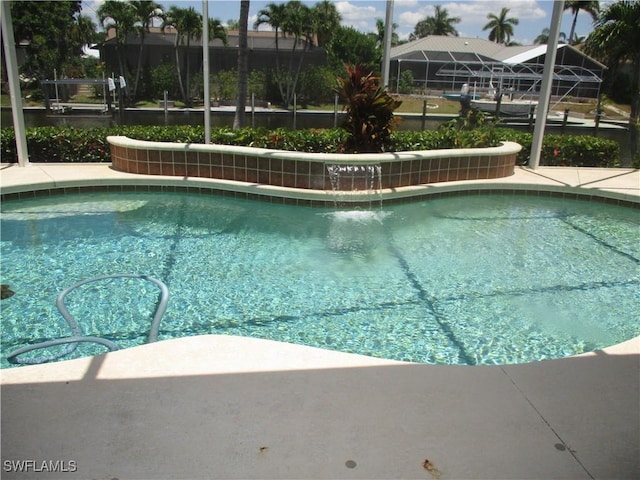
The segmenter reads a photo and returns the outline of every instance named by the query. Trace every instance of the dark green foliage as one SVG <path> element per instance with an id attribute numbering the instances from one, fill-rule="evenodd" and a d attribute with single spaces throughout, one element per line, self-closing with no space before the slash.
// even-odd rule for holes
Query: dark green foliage
<path id="1" fill-rule="evenodd" d="M 161 142 L 204 143 L 204 128 L 200 126 L 119 126 L 110 128 L 83 129 L 50 127 L 28 128 L 26 133 L 30 161 L 34 163 L 79 162 L 111 162 L 106 136 L 121 135 L 136 139 Z M 433 131 L 395 131 L 388 138 L 388 151 L 406 151 L 497 146 L 502 141 L 514 141 L 524 146 L 518 157 L 518 164 L 527 165 L 533 134 L 510 129 L 480 128 L 472 130 L 443 129 Z M 211 131 L 211 141 L 215 144 L 237 145 L 305 152 L 339 153 L 343 151 L 349 135 L 344 129 L 274 130 L 243 128 L 235 131 L 228 128 L 216 128 Z M 546 135 L 544 139 L 540 165 L 614 167 L 619 165 L 619 145 L 614 141 L 588 136 Z M 18 162 L 13 128 L 2 128 L 0 132 L 0 154 L 4 163 Z"/>
<path id="2" fill-rule="evenodd" d="M 620 163 L 620 152 L 619 145 L 616 141 L 587 135 L 554 135 L 544 135 L 540 159 L 540 165 L 549 166 L 604 167 L 618 167 Z M 510 129 L 496 129 L 496 139 L 504 141 L 512 141 L 524 146 L 518 157 L 518 164 L 525 165 L 529 163 L 532 140 L 532 134 L 527 132 L 521 132 Z"/>
<path id="3" fill-rule="evenodd" d="M 26 132 L 28 153 L 31 162 L 44 163 L 75 162 L 100 162 L 109 161 L 109 150 L 104 129 L 83 129 L 48 127 L 28 128 Z M 2 128 L 0 135 L 0 153 L 4 162 L 17 162 L 17 155 L 13 128 Z"/>
<path id="4" fill-rule="evenodd" d="M 408 94 L 412 93 L 413 89 L 414 77 L 412 71 L 407 69 L 401 72 L 399 81 L 398 86 L 398 93 L 403 94 Z"/>
<path id="5" fill-rule="evenodd" d="M 332 103 L 334 98 L 333 87 L 335 83 L 335 75 L 331 70 L 325 67 L 310 67 L 301 73 L 299 85 L 298 103 L 304 105 L 319 105 L 325 103 Z"/>
<path id="6" fill-rule="evenodd" d="M 180 90 L 178 82 L 177 71 L 174 65 L 168 64 L 160 64 L 152 69 L 150 75 L 150 98 L 163 99 L 164 95 L 164 91 L 167 91 L 170 99 L 175 99 L 180 98 Z"/>
<path id="7" fill-rule="evenodd" d="M 345 119 L 343 128 L 349 132 L 350 136 L 345 147 L 345 153 L 376 153 L 388 150 L 387 143 L 393 128 L 393 112 L 402 102 L 394 99 L 380 83 L 380 79 L 362 65 L 346 65 L 346 77 L 337 79 L 338 85 L 335 91 L 339 96 L 344 105 Z"/>
<path id="8" fill-rule="evenodd" d="M 474 108 L 469 108 L 463 113 L 461 112 L 459 116 L 440 125 L 439 130 L 471 130 L 484 127 L 488 128 L 496 126 L 496 122 L 495 118 L 487 115 L 478 109 Z"/>
<path id="9" fill-rule="evenodd" d="M 334 30 L 333 36 L 327 47 L 327 53 L 329 64 L 334 71 L 338 71 L 346 64 L 353 64 L 357 63 L 364 64 L 370 71 L 379 67 L 381 59 L 381 52 L 377 47 L 375 37 L 362 33 L 351 27 L 340 26 Z"/>
<path id="10" fill-rule="evenodd" d="M 15 41 L 24 44 L 25 61 L 21 66 L 20 71 L 30 77 L 32 76 L 40 79 L 53 78 L 55 68 L 59 76 L 72 59 L 78 46 L 71 33 L 74 31 L 75 17 L 82 9 L 80 0 L 58 0 L 56 1 L 17 1 L 11 2 L 11 14 L 13 22 Z"/>

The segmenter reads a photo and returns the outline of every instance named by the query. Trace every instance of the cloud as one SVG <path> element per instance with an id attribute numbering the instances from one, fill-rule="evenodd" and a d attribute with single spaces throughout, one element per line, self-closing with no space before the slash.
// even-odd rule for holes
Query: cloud
<path id="1" fill-rule="evenodd" d="M 418 0 L 395 0 L 394 5 L 394 6 L 403 7 L 412 7 L 420 5 Z"/>
<path id="2" fill-rule="evenodd" d="M 526 21 L 539 20 L 545 18 L 546 14 L 545 10 L 541 8 L 537 0 L 512 0 L 505 4 L 491 0 L 476 0 L 472 1 L 450 2 L 441 4 L 448 12 L 450 17 L 459 17 L 463 21 L 458 25 L 484 25 L 487 21 L 488 13 L 499 14 L 504 5 L 509 9 L 508 16 L 518 18 L 521 22 Z"/>
<path id="3" fill-rule="evenodd" d="M 540 4 L 538 0 L 511 0 L 507 2 L 500 2 L 493 0 L 460 0 L 439 3 L 442 8 L 447 10 L 448 16 L 460 18 L 461 22 L 454 26 L 461 36 L 465 36 L 467 31 L 476 31 L 487 23 L 487 14 L 491 13 L 498 14 L 504 5 L 509 9 L 509 17 L 519 18 L 521 24 L 525 22 L 535 22 L 545 18 L 547 14 Z M 412 0 L 396 0 L 395 15 L 394 20 L 398 25 L 398 32 L 401 38 L 406 38 L 414 29 L 416 24 L 427 17 L 434 15 L 434 8 L 437 2 L 416 2 Z"/>
<path id="4" fill-rule="evenodd" d="M 99 30 L 101 29 L 101 25 L 98 19 L 97 12 L 100 7 L 104 2 L 104 0 L 83 0 L 81 5 L 82 9 L 81 14 L 87 16 L 95 23 Z"/>
<path id="5" fill-rule="evenodd" d="M 364 3 L 364 2 L 357 4 L 347 1 L 340 1 L 335 3 L 335 6 L 342 18 L 341 24 L 365 31 L 372 31 L 372 24 L 374 25 L 373 29 L 375 29 L 375 19 L 380 18 L 384 19 L 385 15 L 384 11 L 379 11 L 373 5 Z"/>

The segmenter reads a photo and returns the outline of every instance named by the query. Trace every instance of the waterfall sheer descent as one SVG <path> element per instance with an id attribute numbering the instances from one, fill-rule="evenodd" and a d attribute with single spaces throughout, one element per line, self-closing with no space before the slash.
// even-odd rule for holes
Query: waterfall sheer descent
<path id="1" fill-rule="evenodd" d="M 344 201 L 344 196 L 349 192 L 367 192 L 369 197 L 369 207 L 373 206 L 374 202 L 382 204 L 382 169 L 381 164 L 361 165 L 340 165 L 332 164 L 326 166 L 334 195 L 334 202 L 336 207 L 341 206 Z"/>

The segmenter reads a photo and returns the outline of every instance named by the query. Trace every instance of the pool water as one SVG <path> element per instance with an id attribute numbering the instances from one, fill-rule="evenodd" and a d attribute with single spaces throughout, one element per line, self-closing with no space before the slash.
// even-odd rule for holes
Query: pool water
<path id="1" fill-rule="evenodd" d="M 640 335 L 640 251 L 638 210 L 592 202 L 523 196 L 495 195 L 459 196 L 365 210 L 341 210 L 283 205 L 199 194 L 119 192 L 66 195 L 2 202 L 1 277 L 16 294 L 2 301 L 2 368 L 10 367 L 5 355 L 19 347 L 71 334 L 54 303 L 59 292 L 83 279 L 117 273 L 148 274 L 166 283 L 172 295 L 160 328 L 159 340 L 201 334 L 224 334 L 256 337 L 398 360 L 439 364 L 510 364 L 562 357 L 609 346 Z M 158 298 L 158 288 L 137 278 L 110 279 L 82 286 L 68 295 L 66 305 L 86 334 L 104 337 L 124 348 L 144 344 Z M 105 347 L 82 343 L 69 358 L 104 353 Z"/>

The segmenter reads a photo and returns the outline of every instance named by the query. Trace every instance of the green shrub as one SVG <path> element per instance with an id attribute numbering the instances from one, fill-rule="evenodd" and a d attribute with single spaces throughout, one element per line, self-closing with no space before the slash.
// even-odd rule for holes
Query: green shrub
<path id="1" fill-rule="evenodd" d="M 412 93 L 413 89 L 414 77 L 412 71 L 407 69 L 402 71 L 400 75 L 398 86 L 398 93 L 403 94 L 408 94 Z"/>
<path id="2" fill-rule="evenodd" d="M 314 66 L 306 69 L 301 74 L 298 85 L 298 102 L 303 105 L 319 105 L 323 103 L 332 103 L 334 96 L 333 87 L 335 83 L 335 77 L 332 71 L 325 67 L 320 67 Z"/>
<path id="3" fill-rule="evenodd" d="M 344 128 L 350 135 L 345 146 L 345 152 L 352 153 L 376 153 L 388 150 L 388 141 L 394 126 L 393 111 L 400 106 L 401 101 L 395 100 L 380 83 L 380 79 L 361 64 L 346 65 L 346 77 L 336 79 L 338 84 L 335 91 L 343 102 L 345 114 Z"/>
<path id="4" fill-rule="evenodd" d="M 30 161 L 38 163 L 85 162 L 101 162 L 110 161 L 109 148 L 106 139 L 105 129 L 84 129 L 49 127 L 38 127 L 26 129 L 27 145 Z M 13 128 L 2 128 L 0 135 L 0 151 L 4 162 L 10 161 L 17 162 L 17 156 L 14 132 Z"/>
<path id="5" fill-rule="evenodd" d="M 170 64 L 160 64 L 151 70 L 150 77 L 150 93 L 153 98 L 163 99 L 164 95 L 164 91 L 168 91 L 169 98 L 181 98 L 178 80 L 177 71 L 174 65 Z"/>
<path id="6" fill-rule="evenodd" d="M 565 135 L 552 134 L 544 135 L 540 157 L 540 165 L 549 166 L 603 167 L 618 167 L 620 163 L 620 150 L 619 145 L 616 141 L 587 135 Z M 502 128 L 496 130 L 496 138 L 503 141 L 512 141 L 518 143 L 523 147 L 518 156 L 517 162 L 521 165 L 527 165 L 530 159 L 530 153 L 533 134 L 526 132 L 517 131 L 510 129 Z"/>
<path id="7" fill-rule="evenodd" d="M 111 162 L 106 136 L 120 135 L 139 140 L 188 143 L 204 143 L 204 126 L 181 125 L 177 126 L 119 126 L 108 128 L 80 129 L 65 127 L 43 127 L 27 128 L 26 133 L 30 161 L 34 163 L 77 162 Z M 483 127 L 471 130 L 459 130 L 451 128 L 429 131 L 393 131 L 387 141 L 388 151 L 406 151 L 497 146 L 502 141 L 514 141 L 524 146 L 517 159 L 520 165 L 528 164 L 532 138 L 531 133 L 502 128 Z M 342 129 L 327 129 L 289 130 L 283 128 L 272 130 L 247 128 L 236 130 L 224 127 L 211 129 L 211 143 L 247 146 L 305 152 L 317 152 L 334 153 L 342 152 L 350 134 Z M 619 165 L 619 147 L 617 142 L 590 136 L 546 135 L 543 141 L 540 165 L 613 167 Z M 18 162 L 13 128 L 2 128 L 0 132 L 0 152 L 4 163 Z"/>

